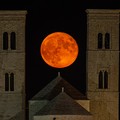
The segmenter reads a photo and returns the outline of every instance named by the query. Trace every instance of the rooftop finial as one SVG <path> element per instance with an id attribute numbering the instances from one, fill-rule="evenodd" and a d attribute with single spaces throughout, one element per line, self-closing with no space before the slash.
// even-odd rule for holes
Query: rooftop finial
<path id="1" fill-rule="evenodd" d="M 60 72 L 58 72 L 58 77 L 60 77 Z"/>
<path id="2" fill-rule="evenodd" d="M 62 92 L 64 92 L 64 87 L 62 87 Z"/>

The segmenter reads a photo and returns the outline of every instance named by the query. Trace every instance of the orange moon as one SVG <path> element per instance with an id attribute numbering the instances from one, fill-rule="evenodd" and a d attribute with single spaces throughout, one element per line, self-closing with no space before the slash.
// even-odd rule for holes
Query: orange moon
<path id="1" fill-rule="evenodd" d="M 40 52 L 43 59 L 49 66 L 56 68 L 62 68 L 70 66 L 76 59 L 78 55 L 78 46 L 74 38 L 68 34 L 63 32 L 55 32 L 50 34 L 43 40 L 43 42 L 41 44 L 40 48 Z"/>

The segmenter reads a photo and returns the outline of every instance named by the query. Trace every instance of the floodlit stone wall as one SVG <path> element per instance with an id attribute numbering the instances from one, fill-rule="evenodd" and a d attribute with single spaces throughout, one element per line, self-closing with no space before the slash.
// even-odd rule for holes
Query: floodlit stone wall
<path id="1" fill-rule="evenodd" d="M 119 120 L 119 103 L 119 75 L 119 21 L 120 23 L 119 16 L 120 10 L 115 10 L 95 9 L 88 9 L 87 11 L 86 9 L 87 15 L 87 61 L 86 67 L 87 72 L 86 76 L 87 80 L 87 96 L 89 100 L 90 98 L 90 111 L 93 115 L 94 120 Z M 107 40 L 109 39 L 109 43 L 106 44 L 110 47 L 105 49 L 106 33 L 109 34 L 109 38 L 107 38 Z M 99 32 L 102 36 L 100 39 L 98 36 Z M 99 43 L 103 45 L 102 46 L 101 48 L 98 47 Z M 106 71 L 107 72 L 107 76 L 105 77 L 104 71 L 105 72 Z M 102 73 L 101 77 L 100 75 L 100 70 Z M 105 89 L 105 83 L 107 86 Z M 102 88 L 100 84 L 102 84 Z"/>
<path id="2" fill-rule="evenodd" d="M 22 113 L 22 117 L 19 118 L 19 120 L 25 120 L 25 77 L 25 27 L 26 11 L 18 11 L 15 10 L 11 11 L 0 11 L 0 120 L 9 120 L 14 118 L 14 119 L 18 120 L 18 117 L 15 116 L 21 116 L 21 112 Z M 15 48 L 10 47 L 12 46 L 11 35 L 14 31 L 15 35 Z M 5 76 L 6 72 L 8 74 L 8 78 L 6 77 Z M 6 35 L 8 36 L 4 36 L 4 33 L 8 34 Z M 14 76 L 11 77 L 11 72 Z M 14 78 L 14 82 L 12 81 Z M 7 43 L 6 41 L 7 38 Z M 5 46 L 6 48 L 3 47 Z"/>

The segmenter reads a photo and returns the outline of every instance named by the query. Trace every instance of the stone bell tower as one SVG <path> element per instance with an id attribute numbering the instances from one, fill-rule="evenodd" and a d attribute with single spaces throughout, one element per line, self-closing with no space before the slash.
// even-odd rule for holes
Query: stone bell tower
<path id="1" fill-rule="evenodd" d="M 14 11 L 0 11 L 0 120 L 25 120 L 25 25 L 26 15 L 26 11 L 16 11 L 12 10 Z"/>
<path id="2" fill-rule="evenodd" d="M 91 102 L 90 103 L 90 111 L 93 115 L 94 120 L 119 120 L 119 39 L 120 41 L 119 35 L 120 11 L 120 10 L 96 9 L 88 9 L 87 11 L 86 9 L 87 15 L 87 65 L 87 95 Z"/>

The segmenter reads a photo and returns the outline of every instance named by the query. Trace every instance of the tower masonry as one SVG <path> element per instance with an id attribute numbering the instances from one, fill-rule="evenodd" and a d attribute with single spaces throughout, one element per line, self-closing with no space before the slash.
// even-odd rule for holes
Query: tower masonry
<path id="1" fill-rule="evenodd" d="M 86 67 L 87 65 L 86 71 L 87 69 L 86 77 L 87 75 L 87 96 L 90 100 L 90 111 L 93 115 L 94 120 L 119 120 L 119 39 L 119 32 L 120 14 L 120 10 L 96 9 L 88 9 L 86 10 L 87 14 L 87 61 Z"/>
<path id="2" fill-rule="evenodd" d="M 14 11 L 0 11 L 0 120 L 14 120 L 12 119 L 19 120 L 25 120 L 25 75 L 25 29 L 26 11 L 12 10 Z"/>

